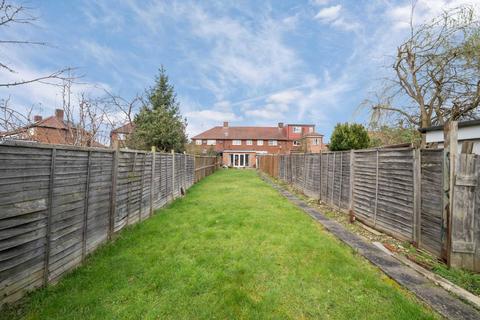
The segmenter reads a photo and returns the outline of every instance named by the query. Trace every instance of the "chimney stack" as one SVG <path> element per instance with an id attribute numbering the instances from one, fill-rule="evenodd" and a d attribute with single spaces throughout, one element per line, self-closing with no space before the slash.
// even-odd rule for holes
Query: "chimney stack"
<path id="1" fill-rule="evenodd" d="M 35 115 L 34 118 L 34 122 L 38 122 L 42 120 L 42 116 L 40 115 Z"/>
<path id="2" fill-rule="evenodd" d="M 62 109 L 56 109 L 55 112 L 55 116 L 58 120 L 63 121 L 64 119 L 64 110 Z"/>
<path id="3" fill-rule="evenodd" d="M 223 126 L 224 128 L 228 128 L 229 124 L 226 120 L 224 123 L 223 121 Z"/>
<path id="4" fill-rule="evenodd" d="M 284 127 L 284 123 L 283 122 L 279 122 L 278 125 L 279 128 L 283 128 Z"/>

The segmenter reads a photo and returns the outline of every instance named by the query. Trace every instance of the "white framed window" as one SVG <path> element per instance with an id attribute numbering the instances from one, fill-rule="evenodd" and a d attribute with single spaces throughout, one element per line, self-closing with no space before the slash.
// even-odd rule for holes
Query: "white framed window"
<path id="1" fill-rule="evenodd" d="M 199 139 L 195 140 L 195 144 L 198 145 L 202 145 L 202 140 L 197 140 Z"/>
<path id="2" fill-rule="evenodd" d="M 253 145 L 253 140 L 246 140 L 246 145 Z"/>
<path id="3" fill-rule="evenodd" d="M 313 127 L 309 127 L 309 131 L 310 133 L 313 132 Z"/>
<path id="4" fill-rule="evenodd" d="M 207 140 L 207 145 L 216 145 L 216 140 L 212 139 L 214 140 L 209 140 L 211 139 Z"/>
<path id="5" fill-rule="evenodd" d="M 296 140 L 294 140 L 293 143 L 294 146 L 300 146 L 301 145 L 300 141 Z"/>
<path id="6" fill-rule="evenodd" d="M 319 145 L 320 143 L 320 139 L 316 138 L 314 138 L 312 142 L 313 145 Z"/>
<path id="7" fill-rule="evenodd" d="M 277 140 L 269 140 L 268 143 L 269 146 L 277 146 Z"/>
<path id="8" fill-rule="evenodd" d="M 299 126 L 294 126 L 293 128 L 293 132 L 296 133 L 301 133 L 301 127 Z"/>
<path id="9" fill-rule="evenodd" d="M 232 145 L 241 145 L 242 143 L 242 141 L 240 140 L 233 140 L 232 143 Z"/>
<path id="10" fill-rule="evenodd" d="M 259 146 L 263 146 L 264 142 L 263 140 L 257 140 L 257 145 Z"/>

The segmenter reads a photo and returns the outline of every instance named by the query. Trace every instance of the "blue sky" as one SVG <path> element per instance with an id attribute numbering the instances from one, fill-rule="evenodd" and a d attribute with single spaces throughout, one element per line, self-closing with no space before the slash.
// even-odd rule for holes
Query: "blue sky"
<path id="1" fill-rule="evenodd" d="M 391 72 L 389 68 L 397 45 L 408 35 L 411 1 L 368 0 L 362 1 L 309 0 L 297 1 L 144 1 L 125 0 L 105 1 L 53 1 L 39 0 L 26 2 L 40 20 L 33 26 L 18 25 L 0 32 L 2 38 L 16 38 L 48 41 L 50 47 L 0 47 L 0 58 L 16 68 L 16 75 L 0 71 L 0 81 L 31 77 L 67 66 L 77 67 L 77 73 L 83 75 L 81 84 L 76 87 L 76 92 L 102 86 L 129 99 L 151 84 L 159 67 L 163 64 L 176 89 L 183 114 L 187 117 L 190 136 L 226 121 L 234 125 L 274 125 L 278 122 L 293 123 L 315 123 L 318 131 L 328 138 L 336 122 L 354 121 L 366 123 L 369 112 L 359 107 L 364 99 L 372 97 L 372 92 L 382 84 L 381 78 Z M 34 104 L 45 116 L 61 105 L 59 88 L 38 84 L 0 90 L 0 97 L 10 96 L 13 103 L 19 109 Z M 465 3 L 478 4 L 479 0 L 419 0 L 413 22 L 420 23 L 432 18 L 446 8 Z"/>

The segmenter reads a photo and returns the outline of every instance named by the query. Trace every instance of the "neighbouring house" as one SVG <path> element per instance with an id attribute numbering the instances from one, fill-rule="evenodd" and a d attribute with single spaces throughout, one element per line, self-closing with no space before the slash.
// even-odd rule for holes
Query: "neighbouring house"
<path id="1" fill-rule="evenodd" d="M 125 148 L 127 147 L 126 142 L 129 135 L 133 132 L 134 126 L 132 123 L 127 123 L 122 126 L 111 131 L 110 136 L 110 142 L 111 140 L 110 146 L 114 148 Z"/>
<path id="2" fill-rule="evenodd" d="M 459 152 L 461 151 L 463 142 L 466 141 L 473 141 L 473 153 L 480 154 L 480 120 L 470 120 L 466 121 L 458 122 L 458 148 Z M 444 142 L 444 128 L 442 124 L 438 126 L 434 126 L 425 128 L 418 129 L 421 133 L 426 135 L 426 143 L 431 145 L 435 145 L 442 149 Z"/>
<path id="3" fill-rule="evenodd" d="M 64 119 L 64 109 L 56 109 L 54 115 L 44 119 L 39 115 L 35 115 L 32 123 L 20 128 L 7 132 L 0 133 L 0 139 L 5 140 L 16 140 L 27 141 L 50 144 L 73 145 L 96 147 L 105 147 L 104 145 L 96 141 L 91 133 L 81 128 L 75 126 Z"/>
<path id="4" fill-rule="evenodd" d="M 195 145 L 200 148 L 202 153 L 213 151 L 222 156 L 224 164 L 233 167 L 256 167 L 256 156 L 259 154 L 289 154 L 292 152 L 302 152 L 302 142 L 307 149 L 313 152 L 320 152 L 324 147 L 322 135 L 315 132 L 315 125 L 309 124 L 287 124 L 279 123 L 278 126 L 272 127 L 238 126 L 229 126 L 229 122 L 224 122 L 223 126 L 216 126 L 193 137 L 192 140 Z"/>
<path id="5" fill-rule="evenodd" d="M 323 144 L 323 135 L 320 134 L 316 132 L 311 132 L 306 134 L 301 138 L 299 139 L 302 149 L 301 151 L 308 153 L 319 153 L 327 149 L 326 145 Z"/>

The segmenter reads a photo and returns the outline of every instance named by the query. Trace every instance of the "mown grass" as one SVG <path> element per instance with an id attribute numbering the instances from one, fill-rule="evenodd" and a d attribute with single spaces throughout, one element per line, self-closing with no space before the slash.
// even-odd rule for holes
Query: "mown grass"
<path id="1" fill-rule="evenodd" d="M 64 278 L 59 284 L 35 292 L 27 297 L 21 305 L 0 312 L 2 319 L 239 319 L 429 319 L 438 317 L 338 241 L 256 176 L 255 172 L 246 170 L 222 170 L 191 188 L 186 197 L 177 201 L 147 221 L 123 231 L 115 242 L 105 246 L 88 258 L 86 265 Z"/>

